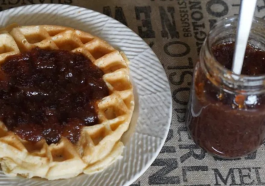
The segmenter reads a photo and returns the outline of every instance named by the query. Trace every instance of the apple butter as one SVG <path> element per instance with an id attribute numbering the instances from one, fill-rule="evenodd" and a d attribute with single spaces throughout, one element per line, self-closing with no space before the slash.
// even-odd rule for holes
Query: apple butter
<path id="1" fill-rule="evenodd" d="M 255 151 L 265 141 L 265 35 L 264 28 L 265 20 L 254 17 L 245 53 L 241 74 L 239 75 L 232 72 L 233 58 L 235 46 L 236 33 L 238 24 L 238 17 L 234 16 L 222 19 L 212 27 L 201 48 L 199 58 L 194 68 L 193 81 L 190 93 L 190 97 L 186 117 L 186 125 L 191 136 L 195 143 L 209 153 L 215 156 L 228 159 L 241 157 Z"/>
<path id="2" fill-rule="evenodd" d="M 68 138 L 72 143 L 76 143 L 80 135 L 80 131 L 83 126 L 89 126 L 97 124 L 99 122 L 97 114 L 97 101 L 110 94 L 109 90 L 102 77 L 104 73 L 97 67 L 86 57 L 80 53 L 72 53 L 68 51 L 60 50 L 52 50 L 36 48 L 31 51 L 12 56 L 6 59 L 0 68 L 0 119 L 6 126 L 8 130 L 12 131 L 24 140 L 35 142 L 45 138 L 47 144 L 56 143 L 60 140 L 61 136 Z"/>
<path id="3" fill-rule="evenodd" d="M 195 88 L 191 103 L 192 115 L 188 124 L 188 128 L 193 139 L 197 144 L 210 153 L 223 157 L 230 158 L 240 157 L 257 149 L 263 141 L 265 137 L 265 98 L 264 94 L 256 95 L 247 95 L 242 92 L 242 94 L 232 94 L 223 90 L 210 81 L 205 74 L 198 72 L 195 78 Z M 265 75 L 265 52 L 248 44 L 246 51 L 242 71 L 243 75 L 255 76 L 260 75 Z M 212 47 L 212 53 L 218 62 L 224 67 L 231 70 L 234 50 L 234 43 L 223 43 Z"/>

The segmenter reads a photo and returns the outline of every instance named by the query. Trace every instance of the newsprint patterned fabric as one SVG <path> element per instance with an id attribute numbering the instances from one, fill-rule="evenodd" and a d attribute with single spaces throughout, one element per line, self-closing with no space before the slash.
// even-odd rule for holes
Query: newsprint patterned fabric
<path id="1" fill-rule="evenodd" d="M 212 157 L 196 146 L 188 136 L 187 129 L 184 124 L 186 108 L 188 101 L 193 69 L 195 63 L 198 57 L 198 53 L 207 34 L 212 25 L 221 18 L 238 14 L 239 10 L 240 0 L 0 0 L 0 10 L 3 10 L 28 4 L 44 4 L 42 3 L 67 4 L 81 6 L 103 13 L 116 19 L 130 28 L 146 41 L 156 54 L 163 65 L 170 83 L 172 93 L 173 105 L 173 115 L 170 130 L 166 142 L 159 155 L 148 170 L 136 181 L 130 186 L 169 185 L 196 186 L 211 186 L 228 185 L 232 186 L 247 185 L 265 185 L 265 147 L 264 145 L 255 152 L 243 158 L 232 160 L 223 160 Z M 265 18 L 265 0 L 259 0 L 257 4 L 255 16 Z"/>

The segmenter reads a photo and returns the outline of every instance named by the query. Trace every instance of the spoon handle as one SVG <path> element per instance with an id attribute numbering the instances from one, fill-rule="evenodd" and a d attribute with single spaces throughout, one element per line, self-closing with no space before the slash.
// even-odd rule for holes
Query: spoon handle
<path id="1" fill-rule="evenodd" d="M 232 71 L 236 74 L 241 74 L 245 52 L 249 35 L 251 29 L 252 21 L 255 10 L 257 0 L 241 0 L 240 12 L 239 16 L 239 20 L 238 24 L 236 41 L 235 45 L 235 49 L 234 53 Z"/>

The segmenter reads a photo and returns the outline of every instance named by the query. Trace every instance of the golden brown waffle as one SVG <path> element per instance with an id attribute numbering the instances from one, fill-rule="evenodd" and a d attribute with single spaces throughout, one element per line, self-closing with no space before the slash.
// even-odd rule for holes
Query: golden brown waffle
<path id="1" fill-rule="evenodd" d="M 68 139 L 62 137 L 59 143 L 48 145 L 44 139 L 34 144 L 21 139 L 12 132 L 7 130 L 4 123 L 0 122 L 0 160 L 3 172 L 9 175 L 20 175 L 27 178 L 36 177 L 46 178 L 50 180 L 74 177 L 82 173 L 88 174 L 97 172 L 102 170 L 108 166 L 121 155 L 124 146 L 120 140 L 124 132 L 128 129 L 134 107 L 134 101 L 132 85 L 129 75 L 128 61 L 124 54 L 121 53 L 104 41 L 87 33 L 69 28 L 58 26 L 43 25 L 39 26 L 13 26 L 0 30 L 0 64 L 4 62 L 6 57 L 38 47 L 44 49 L 62 49 L 74 52 L 82 53 L 86 56 L 97 66 L 103 70 L 104 74 L 103 78 L 112 94 L 99 101 L 98 106 L 98 116 L 100 120 L 99 124 L 93 126 L 83 127 L 80 138 L 77 144 L 73 145 Z"/>

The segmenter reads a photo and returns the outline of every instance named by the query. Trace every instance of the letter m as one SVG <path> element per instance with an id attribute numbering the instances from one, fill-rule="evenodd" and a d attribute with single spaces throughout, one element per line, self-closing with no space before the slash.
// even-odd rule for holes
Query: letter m
<path id="1" fill-rule="evenodd" d="M 231 183 L 234 184 L 235 184 L 235 182 L 234 169 L 230 168 L 228 173 L 226 177 L 223 177 L 221 173 L 220 173 L 218 169 L 212 169 L 214 172 L 216 184 L 215 182 L 215 186 L 223 185 L 221 184 L 220 184 L 222 182 L 225 185 L 229 185 L 227 184 L 229 180 L 230 179 L 231 179 Z M 219 180 L 222 181 L 219 183 Z"/>

